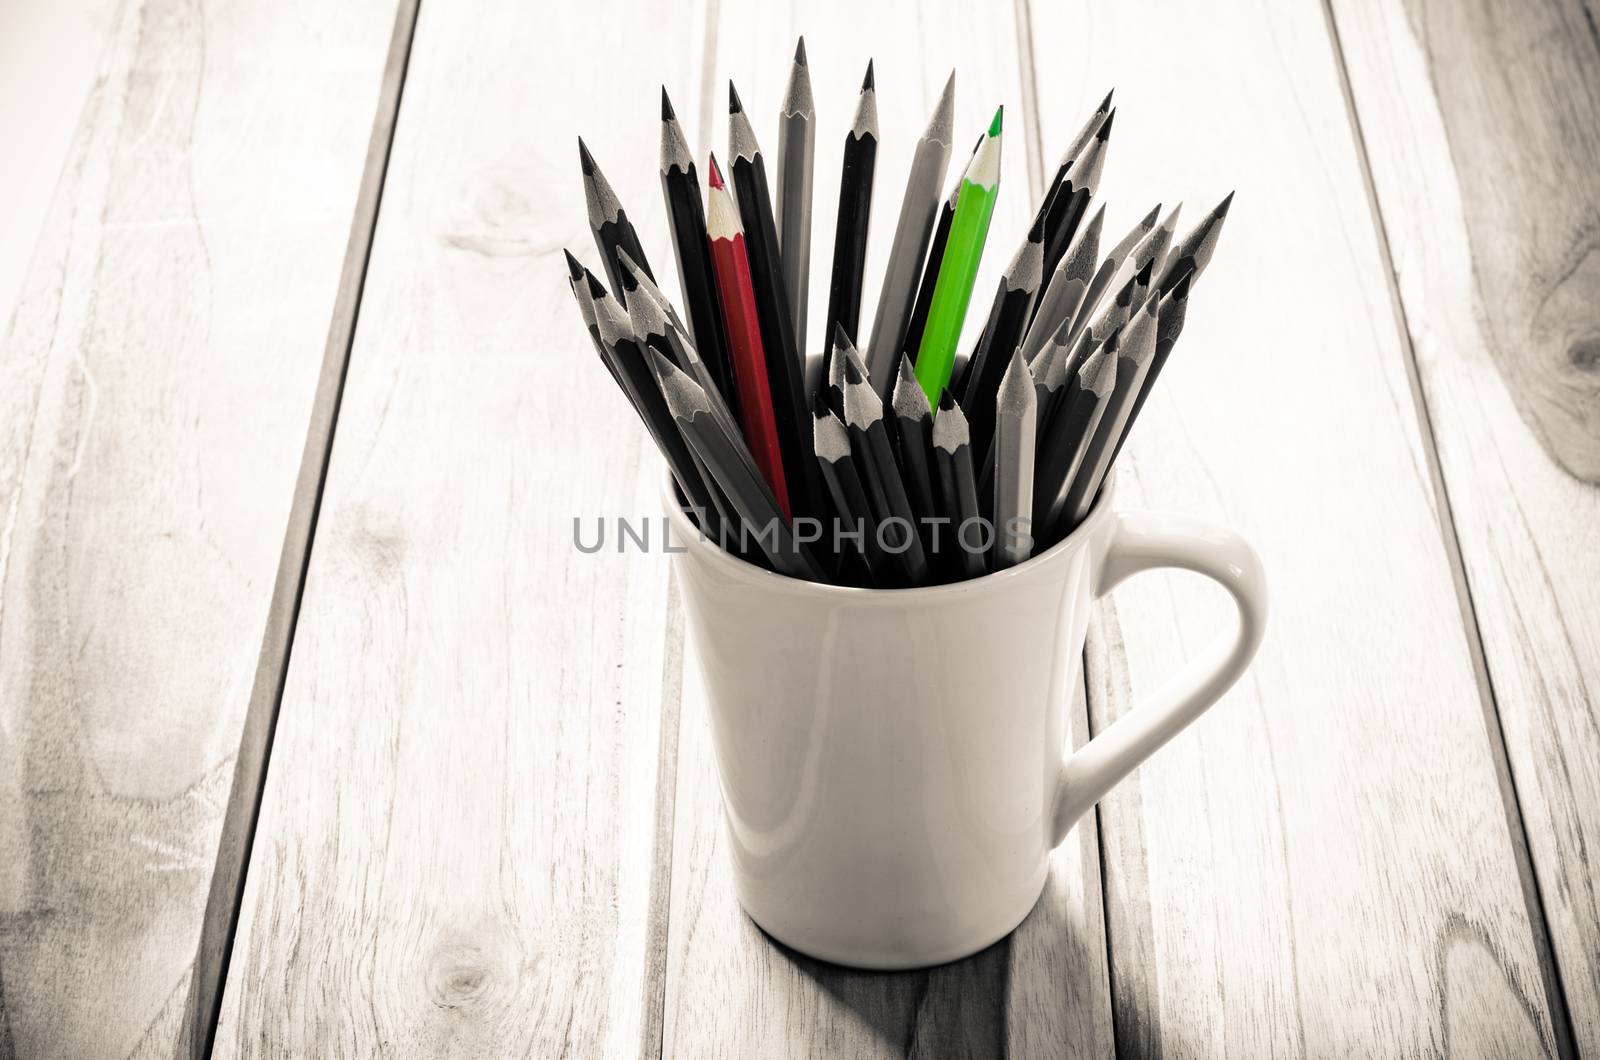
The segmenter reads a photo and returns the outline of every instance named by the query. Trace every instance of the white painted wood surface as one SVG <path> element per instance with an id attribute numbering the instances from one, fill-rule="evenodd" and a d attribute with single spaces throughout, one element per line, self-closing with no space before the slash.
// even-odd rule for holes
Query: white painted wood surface
<path id="1" fill-rule="evenodd" d="M 1314 6 L 1236 0 L 1204 7 L 1163 7 L 1158 32 L 1152 14 L 1107 1 L 1080 12 L 1039 4 L 1032 11 L 1042 128 L 1070 130 L 1076 116 L 1060 106 L 1114 80 L 1119 111 L 1103 182 L 1114 232 L 1157 201 L 1184 199 L 1190 223 L 1232 188 L 1239 189 L 1215 260 L 1192 296 L 1185 333 L 1122 458 L 1120 504 L 1176 509 L 1233 526 L 1260 549 L 1274 601 L 1266 642 L 1243 683 L 1101 805 L 1118 1051 L 1167 1056 L 1541 1055 L 1555 1051 L 1551 1015 L 1454 585 L 1441 537 L 1404 359 L 1323 14 Z M 1120 590 L 1102 612 L 1090 654 L 1090 721 L 1102 727 L 1148 693 L 1228 621 L 1226 600 L 1193 578 L 1148 575 Z M 1041 42 L 1064 42 L 1046 62 Z"/>
<path id="2" fill-rule="evenodd" d="M 1336 4 L 1333 9 L 1416 361 L 1521 809 L 1579 1050 L 1600 1057 L 1600 832 L 1600 513 L 1600 486 L 1576 479 L 1554 460 L 1517 409 L 1510 389 L 1530 372 L 1561 371 L 1560 358 L 1511 378 L 1499 366 L 1507 356 L 1543 361 L 1553 340 L 1558 347 L 1600 341 L 1600 274 L 1594 239 L 1600 220 L 1599 141 L 1600 40 L 1583 31 L 1580 5 L 1555 2 L 1496 6 L 1495 33 L 1477 15 L 1418 24 L 1405 4 Z M 1500 171 L 1457 174 L 1453 158 L 1488 154 L 1498 159 Z M 1600 433 L 1564 441 L 1600 449 Z M 1502 195 L 1517 208 L 1493 209 L 1487 200 Z"/>
<path id="3" fill-rule="evenodd" d="M 583 211 L 575 137 L 581 130 L 652 249 L 670 246 L 657 202 L 657 78 L 697 85 L 704 29 L 694 19 L 647 16 L 640 8 L 485 2 L 422 5 L 276 738 L 218 1036 L 218 1055 L 635 1055 L 655 1041 L 661 911 L 652 908 L 660 782 L 670 783 L 677 691 L 679 627 L 662 555 L 582 555 L 573 546 L 573 518 L 655 513 L 662 465 L 593 352 L 564 284 L 563 245 L 595 261 Z M 597 64 L 586 47 L 599 16 L 612 28 L 614 54 L 651 60 Z M 693 92 L 679 92 L 680 109 L 694 113 Z"/>
<path id="4" fill-rule="evenodd" d="M 90 95 L 0 359 L 0 1053 L 32 1058 L 174 1054 L 246 706 L 250 695 L 378 95 L 395 6 L 383 0 L 337 6 L 295 1 L 268 7 L 130 0 L 119 7 L 101 76 Z"/>

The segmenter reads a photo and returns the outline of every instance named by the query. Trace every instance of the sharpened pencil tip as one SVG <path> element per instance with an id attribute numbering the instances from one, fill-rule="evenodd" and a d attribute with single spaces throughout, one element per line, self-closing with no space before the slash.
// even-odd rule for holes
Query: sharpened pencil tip
<path id="1" fill-rule="evenodd" d="M 1103 144 L 1108 141 L 1109 137 L 1116 113 L 1115 107 L 1109 111 L 1109 112 L 1097 131 L 1096 135 L 1096 139 Z"/>
<path id="2" fill-rule="evenodd" d="M 1227 215 L 1234 197 L 1235 191 L 1230 191 L 1226 197 L 1219 204 L 1212 212 L 1219 220 Z"/>
<path id="3" fill-rule="evenodd" d="M 594 160 L 581 134 L 578 138 L 578 146 L 580 154 L 580 163 L 583 173 L 587 177 L 592 177 L 596 169 Z"/>
<path id="4" fill-rule="evenodd" d="M 1140 220 L 1140 227 L 1148 231 L 1154 227 L 1159 216 L 1162 207 L 1162 203 L 1158 203 Z"/>
<path id="5" fill-rule="evenodd" d="M 1096 111 L 1103 113 L 1109 111 L 1111 102 L 1114 92 L 1114 87 L 1109 90 Z"/>
<path id="6" fill-rule="evenodd" d="M 661 121 L 672 121 L 676 119 L 675 111 L 671 103 L 664 84 L 661 88 Z"/>
<path id="7" fill-rule="evenodd" d="M 875 90 L 874 62 L 870 57 L 861 88 L 861 91 Z"/>
<path id="8" fill-rule="evenodd" d="M 563 253 L 565 257 L 569 273 L 570 279 L 575 282 L 582 278 L 584 273 L 584 268 L 577 258 L 569 251 L 563 248 Z"/>
<path id="9" fill-rule="evenodd" d="M 586 281 L 592 298 L 598 300 L 607 297 L 608 293 L 602 282 L 592 271 L 584 267 L 584 277 Z"/>
<path id="10" fill-rule="evenodd" d="M 709 172 L 708 181 L 711 187 L 720 189 L 725 186 L 723 174 L 712 150 L 709 154 L 708 168 Z"/>
<path id="11" fill-rule="evenodd" d="M 1003 112 L 1004 108 L 1001 104 L 997 109 L 988 131 L 989 137 L 997 137 L 1001 134 L 1003 119 Z"/>
<path id="12" fill-rule="evenodd" d="M 797 44 L 794 55 L 794 64 L 801 66 L 808 66 L 804 37 L 802 35 L 798 37 Z"/>
<path id="13" fill-rule="evenodd" d="M 957 407 L 957 402 L 948 387 L 942 387 L 938 403 L 938 407 L 941 412 L 945 412 Z"/>
<path id="14" fill-rule="evenodd" d="M 729 113 L 743 113 L 743 108 L 742 103 L 733 82 L 729 80 Z"/>

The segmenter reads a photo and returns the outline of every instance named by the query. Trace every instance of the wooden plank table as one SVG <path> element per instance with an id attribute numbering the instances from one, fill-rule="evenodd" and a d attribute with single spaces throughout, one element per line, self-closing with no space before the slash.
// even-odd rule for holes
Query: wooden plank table
<path id="1" fill-rule="evenodd" d="M 528 5 L 508 0 L 233 5 L 124 0 L 0 362 L 0 1056 L 1600 1056 L 1600 551 L 1600 256 L 1600 44 L 1579 0 L 1490 3 L 1466 15 L 1414 1 L 1178 5 L 890 3 Z M 879 276 L 912 137 L 956 65 L 958 146 L 998 101 L 1008 105 L 1003 187 L 977 299 L 986 299 L 1065 138 L 1113 83 L 1120 110 L 1103 188 L 1114 234 L 1159 199 L 1186 199 L 1189 220 L 1237 187 L 1226 238 L 1191 311 L 1188 333 L 1121 464 L 1120 504 L 1182 510 L 1236 527 L 1261 550 L 1275 600 L 1267 639 L 1246 681 L 1103 802 L 1055 854 L 1044 900 L 1014 935 L 971 959 L 925 972 L 872 974 L 835 969 L 772 945 L 737 908 L 728 871 L 703 688 L 664 556 L 576 551 L 573 516 L 653 514 L 661 463 L 590 350 L 562 282 L 561 248 L 591 259 L 573 138 L 583 132 L 675 295 L 656 173 L 656 84 L 666 83 L 698 154 L 725 142 L 726 79 L 735 78 L 769 153 L 793 35 L 805 32 L 819 107 L 816 216 L 831 219 L 844 128 L 865 59 L 875 57 L 884 137 L 868 273 Z M 1224 619 L 1223 601 L 1183 576 L 1154 575 L 1121 589 L 1094 621 L 1071 736 L 1080 743 L 1130 707 Z M 832 226 L 818 221 L 812 261 L 829 261 Z"/>

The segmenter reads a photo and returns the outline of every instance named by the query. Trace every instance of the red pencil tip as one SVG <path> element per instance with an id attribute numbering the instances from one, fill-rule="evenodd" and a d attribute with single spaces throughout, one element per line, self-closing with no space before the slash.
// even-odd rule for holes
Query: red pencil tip
<path id="1" fill-rule="evenodd" d="M 713 188 L 721 189 L 725 186 L 722 172 L 713 152 L 709 154 L 709 175 L 708 179 L 709 185 Z"/>

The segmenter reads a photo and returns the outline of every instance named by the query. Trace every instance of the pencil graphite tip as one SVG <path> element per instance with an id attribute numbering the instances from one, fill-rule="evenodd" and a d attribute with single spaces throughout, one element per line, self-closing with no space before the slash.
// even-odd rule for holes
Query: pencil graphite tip
<path id="1" fill-rule="evenodd" d="M 1170 210 L 1161 224 L 1161 228 L 1170 234 L 1175 231 L 1177 220 L 1181 212 L 1183 205 L 1181 200 Z"/>
<path id="2" fill-rule="evenodd" d="M 1096 134 L 1096 139 L 1102 144 L 1108 141 L 1116 113 L 1116 109 L 1112 108 L 1107 114 L 1106 118 L 1101 124 Z M 1109 94 L 1107 98 L 1109 100 Z"/>
<path id="3" fill-rule="evenodd" d="M 882 419 L 883 411 L 881 399 L 870 384 L 864 367 L 852 348 L 846 348 L 845 384 L 842 388 L 844 419 L 848 426 L 863 430 L 869 429 L 872 425 Z"/>
<path id="4" fill-rule="evenodd" d="M 1097 109 L 1098 112 L 1105 113 L 1109 111 L 1111 102 L 1114 92 L 1114 87 L 1109 90 Z"/>
<path id="5" fill-rule="evenodd" d="M 711 188 L 720 189 L 724 187 L 724 179 L 722 171 L 713 151 L 709 153 L 708 164 L 708 182 Z"/>
<path id="6" fill-rule="evenodd" d="M 672 121 L 676 120 L 675 110 L 672 105 L 667 90 L 663 84 L 661 87 L 661 121 Z"/>
<path id="7" fill-rule="evenodd" d="M 782 109 L 782 116 L 787 117 L 797 116 L 812 119 L 815 110 L 811 84 L 803 46 L 802 37 L 796 52 L 796 59 L 790 70 L 790 74 Z"/>
<path id="8" fill-rule="evenodd" d="M 742 102 L 738 94 L 734 84 L 730 79 L 729 84 L 729 113 L 731 114 L 743 112 Z"/>
<path id="9" fill-rule="evenodd" d="M 1101 398 L 1111 393 L 1115 386 L 1116 372 L 1116 359 L 1108 346 L 1103 345 L 1085 359 L 1078 373 L 1080 389 L 1089 391 Z"/>
<path id="10" fill-rule="evenodd" d="M 1003 376 L 996 397 L 997 417 L 1012 417 L 1024 415 L 1036 405 L 1037 399 L 1033 375 L 1019 345 L 1013 351 L 1011 359 Z"/>
<path id="11" fill-rule="evenodd" d="M 932 411 L 926 394 L 916 377 L 909 358 L 903 356 L 900 361 L 897 381 L 892 393 L 892 407 L 898 419 L 903 422 L 910 421 L 926 420 L 931 417 Z"/>
<path id="12" fill-rule="evenodd" d="M 1163 204 L 1158 202 L 1147 214 L 1142 217 L 1139 223 L 1139 228 L 1144 231 L 1147 232 L 1154 228 L 1157 222 Z"/>
<path id="13" fill-rule="evenodd" d="M 570 281 L 574 283 L 583 278 L 584 272 L 584 268 L 580 261 L 568 250 L 563 247 L 563 252 L 566 262 L 569 274 Z"/>
<path id="14" fill-rule="evenodd" d="M 1213 215 L 1219 220 L 1226 217 L 1231 206 L 1235 192 L 1231 190 L 1226 197 L 1213 209 Z"/>
<path id="15" fill-rule="evenodd" d="M 923 139 L 940 143 L 948 147 L 953 141 L 953 118 L 955 75 L 953 68 L 939 98 L 926 130 L 923 135 Z"/>
<path id="16" fill-rule="evenodd" d="M 603 224 L 616 221 L 622 211 L 620 202 L 589 151 L 581 136 L 579 140 L 580 162 L 583 170 L 586 207 L 591 226 L 597 229 Z"/>
<path id="17" fill-rule="evenodd" d="M 591 298 L 598 299 L 605 297 L 608 293 L 602 282 L 592 271 L 584 267 L 584 278 Z"/>
<path id="18" fill-rule="evenodd" d="M 970 440 L 970 432 L 968 423 L 963 411 L 947 388 L 941 391 L 939 403 L 939 413 L 934 422 L 932 433 L 932 441 L 935 447 L 953 454 L 962 447 L 968 445 Z"/>
<path id="19" fill-rule="evenodd" d="M 1000 137 L 1002 129 L 1004 104 L 997 108 L 988 131 L 988 136 L 993 137 Z"/>
<path id="20" fill-rule="evenodd" d="M 864 84 L 863 89 L 858 97 L 858 101 L 853 120 L 850 135 L 858 140 L 870 136 L 875 139 L 879 138 L 875 90 L 868 84 Z M 869 63 L 868 81 L 871 81 L 871 69 Z"/>
<path id="21" fill-rule="evenodd" d="M 875 90 L 874 60 L 870 58 L 869 59 L 861 88 L 862 93 Z"/>

